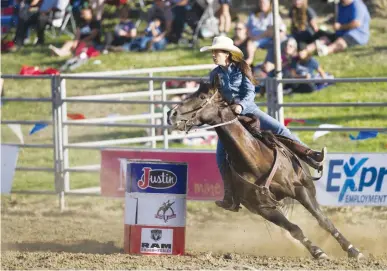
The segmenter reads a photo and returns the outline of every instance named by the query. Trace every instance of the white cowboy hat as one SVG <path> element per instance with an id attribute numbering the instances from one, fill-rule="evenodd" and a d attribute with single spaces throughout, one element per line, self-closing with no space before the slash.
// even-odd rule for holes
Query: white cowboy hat
<path id="1" fill-rule="evenodd" d="M 216 36 L 218 37 L 214 37 L 213 42 L 211 46 L 206 46 L 201 48 L 199 52 L 202 52 L 210 50 L 222 50 L 227 51 L 231 53 L 233 57 L 235 57 L 239 59 L 243 59 L 244 55 L 242 51 L 237 47 L 235 46 L 233 41 L 231 38 L 224 36 Z"/>

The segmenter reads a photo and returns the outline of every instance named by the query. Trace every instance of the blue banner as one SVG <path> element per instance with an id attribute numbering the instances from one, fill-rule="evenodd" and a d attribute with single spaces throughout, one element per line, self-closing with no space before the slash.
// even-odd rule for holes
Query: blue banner
<path id="1" fill-rule="evenodd" d="M 132 192 L 151 193 L 180 194 L 187 194 L 187 163 L 165 162 L 134 162 L 128 161 L 127 168 L 127 192 L 132 193 Z"/>
<path id="2" fill-rule="evenodd" d="M 353 154 L 341 153 L 339 154 L 328 154 L 322 178 L 316 182 L 317 196 L 317 200 L 321 205 L 332 206 L 353 206 L 358 205 L 367 206 L 371 205 L 378 206 L 387 206 L 387 154 L 383 153 L 363 153 Z"/>

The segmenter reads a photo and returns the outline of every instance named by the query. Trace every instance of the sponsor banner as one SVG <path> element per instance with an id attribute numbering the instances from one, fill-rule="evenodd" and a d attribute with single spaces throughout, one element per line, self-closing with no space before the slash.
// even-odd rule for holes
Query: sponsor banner
<path id="1" fill-rule="evenodd" d="M 125 224 L 136 225 L 134 224 L 145 225 L 183 227 L 186 223 L 186 199 L 183 197 L 176 197 L 173 195 L 157 194 L 159 195 L 152 194 L 148 194 L 144 197 L 142 193 L 126 193 L 125 198 L 126 203 L 125 208 Z M 135 194 L 139 197 L 137 199 Z"/>
<path id="2" fill-rule="evenodd" d="M 353 206 L 358 205 L 365 206 L 369 205 L 378 206 L 387 206 L 387 154 L 368 153 L 354 154 L 346 154 L 329 154 L 324 169 L 323 177 L 315 183 L 317 191 L 317 200 L 321 205 L 334 206 Z"/>
<path id="3" fill-rule="evenodd" d="M 126 188 L 127 192 L 152 193 L 181 194 L 186 194 L 187 190 L 187 165 L 182 163 L 156 162 L 134 162 L 129 160 L 127 166 L 127 184 Z"/>
<path id="4" fill-rule="evenodd" d="M 102 196 L 113 197 L 124 197 L 126 188 L 127 172 L 127 159 L 136 159 L 170 161 L 187 163 L 189 167 L 188 176 L 188 183 L 187 200 L 218 200 L 223 198 L 223 183 L 217 167 L 216 160 L 215 151 L 191 151 L 169 150 L 122 150 L 101 150 L 101 167 L 100 178 L 101 192 Z"/>
<path id="5" fill-rule="evenodd" d="M 184 255 L 185 239 L 185 227 L 164 227 L 132 225 L 125 225 L 125 232 L 124 249 L 126 253 L 135 254 L 164 255 Z"/>

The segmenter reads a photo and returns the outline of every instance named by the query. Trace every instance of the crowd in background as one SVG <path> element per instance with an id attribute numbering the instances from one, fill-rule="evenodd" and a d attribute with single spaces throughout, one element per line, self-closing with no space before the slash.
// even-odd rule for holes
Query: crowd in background
<path id="1" fill-rule="evenodd" d="M 111 32 L 103 29 L 102 24 L 105 0 L 27 0 L 22 0 L 18 3 L 16 32 L 13 39 L 15 44 L 8 52 L 14 52 L 22 48 L 32 31 L 36 29 L 37 37 L 35 44 L 39 46 L 46 46 L 55 55 L 63 57 L 78 55 L 86 48 L 92 47 L 103 53 L 122 51 L 157 51 L 164 50 L 169 43 L 181 43 L 183 39 L 183 33 L 187 27 L 195 31 L 201 17 L 205 11 L 208 0 L 198 4 L 201 1 L 178 0 L 154 0 L 146 13 L 146 28 L 139 32 L 138 25 L 132 18 L 131 10 L 126 2 L 117 4 L 119 21 Z M 340 0 L 332 28 L 332 32 L 324 30 L 318 24 L 316 12 L 308 4 L 308 0 L 293 0 L 288 14 L 290 21 L 289 29 L 280 17 L 281 57 L 284 77 L 295 78 L 326 78 L 328 75 L 313 56 L 315 52 L 320 56 L 325 56 L 345 50 L 349 47 L 368 44 L 369 37 L 370 14 L 362 0 Z M 213 0 L 215 5 L 214 12 L 215 18 L 208 18 L 209 22 L 202 24 L 203 29 L 207 26 L 217 28 L 213 34 L 220 35 L 229 35 L 233 33 L 234 42 L 243 52 L 247 63 L 252 66 L 256 76 L 261 77 L 272 76 L 274 72 L 273 19 L 271 0 L 256 0 L 256 9 L 248 15 L 247 20 L 238 19 L 232 24 L 230 12 L 232 5 L 231 0 Z M 47 26 L 54 20 L 63 17 L 70 9 L 76 20 L 77 27 L 74 39 L 66 41 L 60 48 L 50 44 L 46 44 L 45 33 Z M 311 92 L 317 88 L 316 83 L 285 86 L 293 92 Z M 254 56 L 257 50 L 266 50 L 266 57 L 257 64 Z M 230 30 L 234 25 L 234 31 Z"/>

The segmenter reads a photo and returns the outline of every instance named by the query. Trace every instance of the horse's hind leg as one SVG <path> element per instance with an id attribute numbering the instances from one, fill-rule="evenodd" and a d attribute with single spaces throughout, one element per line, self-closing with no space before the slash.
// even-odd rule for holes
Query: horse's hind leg
<path id="1" fill-rule="evenodd" d="M 349 257 L 360 259 L 360 258 L 364 257 L 362 253 L 357 249 L 337 230 L 333 224 L 325 215 L 321 210 L 315 196 L 313 192 L 308 189 L 304 187 L 296 187 L 296 199 L 315 217 L 318 221 L 320 226 L 331 234 L 339 243 L 343 250 L 347 252 Z"/>
<path id="2" fill-rule="evenodd" d="M 294 238 L 302 243 L 306 247 L 313 257 L 319 259 L 323 258 L 327 258 L 327 255 L 318 247 L 313 245 L 309 239 L 305 237 L 301 229 L 296 225 L 290 222 L 278 209 L 270 208 L 258 208 L 258 213 L 263 217 L 269 221 L 287 230 L 292 236 Z"/>

